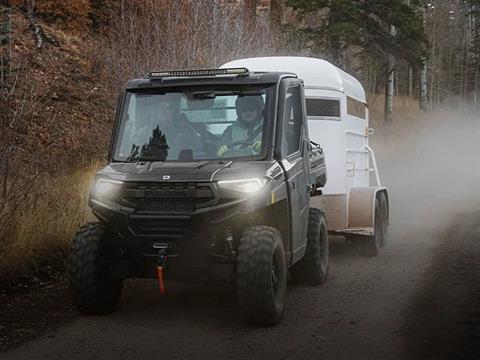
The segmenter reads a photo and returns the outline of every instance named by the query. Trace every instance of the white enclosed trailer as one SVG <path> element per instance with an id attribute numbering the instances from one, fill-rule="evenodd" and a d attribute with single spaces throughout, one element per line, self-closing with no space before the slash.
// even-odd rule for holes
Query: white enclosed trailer
<path id="1" fill-rule="evenodd" d="M 322 190 L 324 195 L 314 198 L 313 205 L 322 208 L 326 214 L 330 232 L 345 235 L 359 235 L 373 238 L 374 252 L 384 245 L 388 223 L 388 191 L 381 183 L 374 153 L 369 144 L 368 137 L 374 132 L 369 127 L 369 111 L 364 89 L 358 80 L 325 60 L 305 57 L 261 57 L 236 60 L 225 64 L 221 67 L 245 67 L 251 71 L 259 72 L 266 71 L 282 71 L 294 73 L 304 82 L 306 105 L 310 139 L 321 145 L 325 152 L 328 177 L 326 186 Z"/>

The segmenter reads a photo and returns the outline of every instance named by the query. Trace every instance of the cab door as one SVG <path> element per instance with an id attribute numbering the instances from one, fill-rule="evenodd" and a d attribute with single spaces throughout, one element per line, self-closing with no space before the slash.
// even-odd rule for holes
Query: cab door
<path id="1" fill-rule="evenodd" d="M 308 144 L 305 140 L 308 135 L 305 125 L 305 116 L 303 87 L 301 83 L 298 79 L 285 79 L 282 83 L 280 91 L 279 112 L 278 124 L 280 128 L 277 134 L 277 150 L 280 154 L 282 160 L 281 161 L 285 174 L 285 178 L 288 195 L 290 226 L 290 251 L 292 255 L 292 264 L 303 257 L 306 247 L 306 239 L 308 222 L 309 202 L 309 194 L 308 173 L 309 169 Z"/>

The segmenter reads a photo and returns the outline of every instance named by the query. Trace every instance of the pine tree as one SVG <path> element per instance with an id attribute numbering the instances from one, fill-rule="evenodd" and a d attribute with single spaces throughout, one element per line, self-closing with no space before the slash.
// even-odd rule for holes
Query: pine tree
<path id="1" fill-rule="evenodd" d="M 420 0 L 367 0 L 288 0 L 287 4 L 297 10 L 300 16 L 306 19 L 313 14 L 320 15 L 321 20 L 312 25 L 312 21 L 308 21 L 310 26 L 305 30 L 313 41 L 317 43 L 321 49 L 326 49 L 328 58 L 341 68 L 346 68 L 345 54 L 348 47 L 355 47 L 360 49 L 359 54 L 368 59 L 382 59 L 385 64 L 385 121 L 390 122 L 393 111 L 393 98 L 396 59 L 402 59 L 410 63 L 414 68 L 421 65 L 426 52 L 426 42 Z"/>
<path id="2" fill-rule="evenodd" d="M 405 59 L 415 65 L 420 64 L 425 51 L 425 39 L 421 11 L 421 1 L 413 0 L 408 3 L 402 0 L 287 0 L 288 5 L 298 10 L 301 17 L 307 15 L 324 13 L 328 10 L 328 15 L 324 19 L 308 29 L 312 40 L 317 41 L 326 40 L 327 48 L 333 61 L 338 65 L 342 65 L 342 48 L 353 45 L 380 56 L 386 60 L 389 54 Z M 394 36 L 391 31 L 392 26 L 396 29 Z"/>

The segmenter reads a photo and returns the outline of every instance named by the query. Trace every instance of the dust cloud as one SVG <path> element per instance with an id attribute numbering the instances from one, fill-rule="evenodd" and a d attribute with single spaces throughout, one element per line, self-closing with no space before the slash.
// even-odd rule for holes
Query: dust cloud
<path id="1" fill-rule="evenodd" d="M 401 313 L 403 322 L 402 333 L 409 335 L 404 338 L 404 351 L 408 358 L 475 358 L 480 348 L 477 336 L 480 330 L 480 265 L 479 261 L 480 251 L 480 114 L 465 113 L 452 111 L 440 111 L 432 113 L 412 116 L 405 114 L 403 119 L 397 119 L 390 127 L 380 127 L 372 142 L 378 155 L 384 183 L 389 189 L 391 200 L 390 248 L 409 270 L 399 276 L 408 278 L 409 284 Z"/>
<path id="2" fill-rule="evenodd" d="M 392 125 L 379 128 L 372 142 L 377 154 L 383 184 L 389 187 L 391 215 L 390 219 L 393 236 L 396 232 L 425 233 L 432 235 L 448 226 L 451 221 L 461 214 L 480 209 L 480 114 L 463 113 L 451 111 L 440 111 L 414 117 L 406 115 L 402 118 L 397 118 Z"/>

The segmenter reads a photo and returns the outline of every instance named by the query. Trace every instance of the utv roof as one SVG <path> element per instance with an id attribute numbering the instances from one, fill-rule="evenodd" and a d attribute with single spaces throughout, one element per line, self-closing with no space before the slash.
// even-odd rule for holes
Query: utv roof
<path id="1" fill-rule="evenodd" d="M 237 84 L 241 85 L 254 84 L 274 84 L 284 77 L 297 77 L 297 75 L 289 72 L 250 72 L 247 68 L 236 68 L 230 70 L 243 70 L 227 72 L 225 68 L 221 69 L 180 70 L 174 71 L 163 71 L 153 72 L 142 78 L 135 79 L 128 81 L 125 87 L 127 89 L 156 88 L 178 86 L 196 86 L 216 84 L 223 85 L 228 85 Z"/>
<path id="2" fill-rule="evenodd" d="M 266 57 L 250 58 L 235 60 L 225 64 L 220 68 L 245 67 L 252 71 L 278 71 L 296 73 L 300 79 L 303 79 L 306 89 L 323 89 L 340 91 L 351 97 L 366 103 L 366 98 L 364 89 L 359 81 L 355 78 L 327 61 L 317 58 L 286 56 L 288 57 Z"/>

